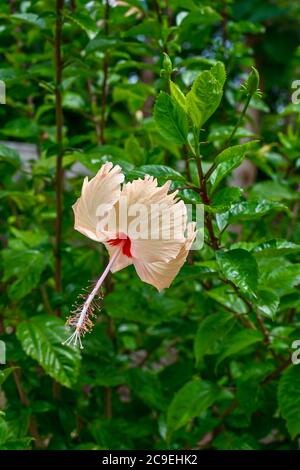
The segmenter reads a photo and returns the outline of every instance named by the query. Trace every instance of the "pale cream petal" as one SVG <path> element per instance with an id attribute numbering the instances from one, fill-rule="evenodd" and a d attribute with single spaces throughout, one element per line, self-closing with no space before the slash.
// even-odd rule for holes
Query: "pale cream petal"
<path id="1" fill-rule="evenodd" d="M 117 165 L 113 167 L 112 163 L 108 162 L 103 165 L 98 172 L 95 177 L 90 180 L 86 177 L 83 184 L 81 195 L 73 206 L 75 221 L 74 228 L 91 239 L 98 241 L 103 238 L 97 229 L 97 225 L 98 219 L 96 214 L 99 206 L 101 205 L 105 206 L 108 212 L 119 199 L 121 192 L 121 184 L 124 180 L 124 176 L 121 172 L 121 168 Z"/>
<path id="2" fill-rule="evenodd" d="M 141 280 L 154 286 L 159 290 L 169 287 L 186 260 L 189 251 L 196 235 L 195 223 L 188 223 L 188 235 L 179 252 L 176 258 L 166 262 L 161 262 L 147 263 L 139 259 L 132 259 L 137 273 L 141 279 Z"/>
<path id="3" fill-rule="evenodd" d="M 172 204 L 176 194 L 175 192 L 168 194 L 169 189 L 171 182 L 167 181 L 163 186 L 158 186 L 157 179 L 149 175 L 145 175 L 144 179 L 139 178 L 130 182 L 126 183 L 123 187 L 122 192 L 122 196 L 126 196 L 128 200 L 128 204 L 133 204 L 137 202 L 146 204 L 153 203 L 166 202 L 168 201 Z M 151 199 L 151 202 L 148 200 Z"/>
<path id="4" fill-rule="evenodd" d="M 175 258 L 185 240 L 184 234 L 186 229 L 187 215 L 186 207 L 183 202 L 176 199 L 176 193 L 168 194 L 170 182 L 165 183 L 162 187 L 158 187 L 156 178 L 146 175 L 144 179 L 135 180 L 123 186 L 119 202 L 116 206 L 120 212 L 125 199 L 127 207 L 127 218 L 126 216 L 127 227 L 121 227 L 120 230 L 128 235 L 132 243 L 131 248 L 132 256 L 144 262 L 168 261 Z M 138 216 L 138 226 L 135 224 Z M 137 212 L 133 212 L 136 208 Z"/>
<path id="5" fill-rule="evenodd" d="M 121 252 L 119 256 L 118 256 L 111 269 L 111 273 L 117 272 L 125 268 L 133 263 L 133 259 L 125 255 Z M 121 250 L 119 245 L 115 246 L 111 246 L 111 245 L 105 242 L 104 243 L 104 244 L 108 251 L 111 258 L 117 250 Z"/>
<path id="6" fill-rule="evenodd" d="M 176 258 L 185 240 L 180 241 L 168 240 L 131 240 L 131 251 L 133 258 L 145 263 L 151 263 L 160 261 L 164 263 Z"/>

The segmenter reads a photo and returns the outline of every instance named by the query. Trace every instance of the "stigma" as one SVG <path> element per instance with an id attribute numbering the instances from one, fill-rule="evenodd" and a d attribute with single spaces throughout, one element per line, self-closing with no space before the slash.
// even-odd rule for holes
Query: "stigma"
<path id="1" fill-rule="evenodd" d="M 124 255 L 130 258 L 132 258 L 131 249 L 131 241 L 129 237 L 123 234 L 120 234 L 116 237 L 118 238 L 108 240 L 107 244 L 108 243 L 112 246 L 120 246 L 121 249 L 123 254 Z"/>

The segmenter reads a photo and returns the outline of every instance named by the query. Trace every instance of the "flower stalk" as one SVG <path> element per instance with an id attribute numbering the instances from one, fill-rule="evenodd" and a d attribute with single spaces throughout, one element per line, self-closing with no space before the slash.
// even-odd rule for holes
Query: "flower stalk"
<path id="1" fill-rule="evenodd" d="M 76 328 L 72 335 L 68 339 L 62 343 L 65 345 L 72 345 L 72 343 L 75 348 L 78 344 L 81 349 L 83 349 L 81 338 L 83 336 L 92 329 L 93 325 L 92 319 L 95 315 L 94 314 L 95 307 L 94 300 L 100 288 L 108 274 L 111 268 L 117 259 L 122 249 L 122 245 L 113 255 L 110 260 L 102 274 L 96 283 L 93 289 L 82 306 L 80 308 L 76 308 L 74 314 L 68 319 L 67 324 Z"/>

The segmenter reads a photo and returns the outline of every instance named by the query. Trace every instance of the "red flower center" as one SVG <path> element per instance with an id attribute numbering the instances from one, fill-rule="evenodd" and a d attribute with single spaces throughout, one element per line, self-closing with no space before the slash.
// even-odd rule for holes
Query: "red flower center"
<path id="1" fill-rule="evenodd" d="M 120 234 L 118 238 L 108 240 L 108 243 L 112 246 L 116 246 L 121 245 L 122 247 L 122 253 L 126 256 L 130 258 L 132 258 L 131 249 L 131 242 L 130 238 L 123 234 L 121 238 Z"/>

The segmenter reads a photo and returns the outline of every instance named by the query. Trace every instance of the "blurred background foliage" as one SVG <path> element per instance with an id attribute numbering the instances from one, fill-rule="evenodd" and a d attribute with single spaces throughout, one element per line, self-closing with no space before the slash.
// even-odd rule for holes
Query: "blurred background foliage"
<path id="1" fill-rule="evenodd" d="M 300 78 L 299 1 L 219 0 L 119 0 L 92 1 L 80 0 L 10 0 L 0 5 L 0 79 L 6 83 L 6 104 L 0 106 L 1 291 L 0 339 L 6 343 L 6 361 L 0 368 L 0 449 L 191 449 L 297 449 L 300 430 L 300 368 L 290 363 L 292 341 L 300 338 L 300 306 L 298 286 L 300 282 L 299 159 L 300 106 L 291 102 L 292 82 Z M 103 247 L 74 231 L 71 206 L 79 195 L 84 175 L 93 175 L 106 160 L 121 164 L 127 179 L 150 172 L 162 182 L 172 178 L 174 188 L 199 184 L 197 169 L 188 146 L 172 142 L 159 132 L 159 123 L 153 119 L 153 106 L 159 91 L 169 91 L 166 53 L 172 61 L 172 79 L 186 94 L 197 76 L 221 60 L 228 74 L 220 107 L 204 125 L 200 135 L 202 166 L 207 172 L 237 125 L 231 144 L 241 144 L 250 138 L 259 140 L 245 158 L 219 164 L 220 185 L 206 204 L 206 224 L 211 221 L 217 241 L 215 247 L 207 229 L 204 248 L 194 252 L 170 288 L 160 293 L 140 281 L 131 267 L 112 276 L 106 284 L 102 306 L 93 332 L 84 339 L 85 349 L 81 352 L 60 344 L 67 335 L 63 325 L 78 295 L 100 274 L 107 260 Z M 238 121 L 246 99 L 241 87 L 253 65 L 259 70 L 261 94 L 255 93 L 243 118 Z M 201 202 L 202 192 L 184 188 L 179 192 L 185 201 Z"/>

